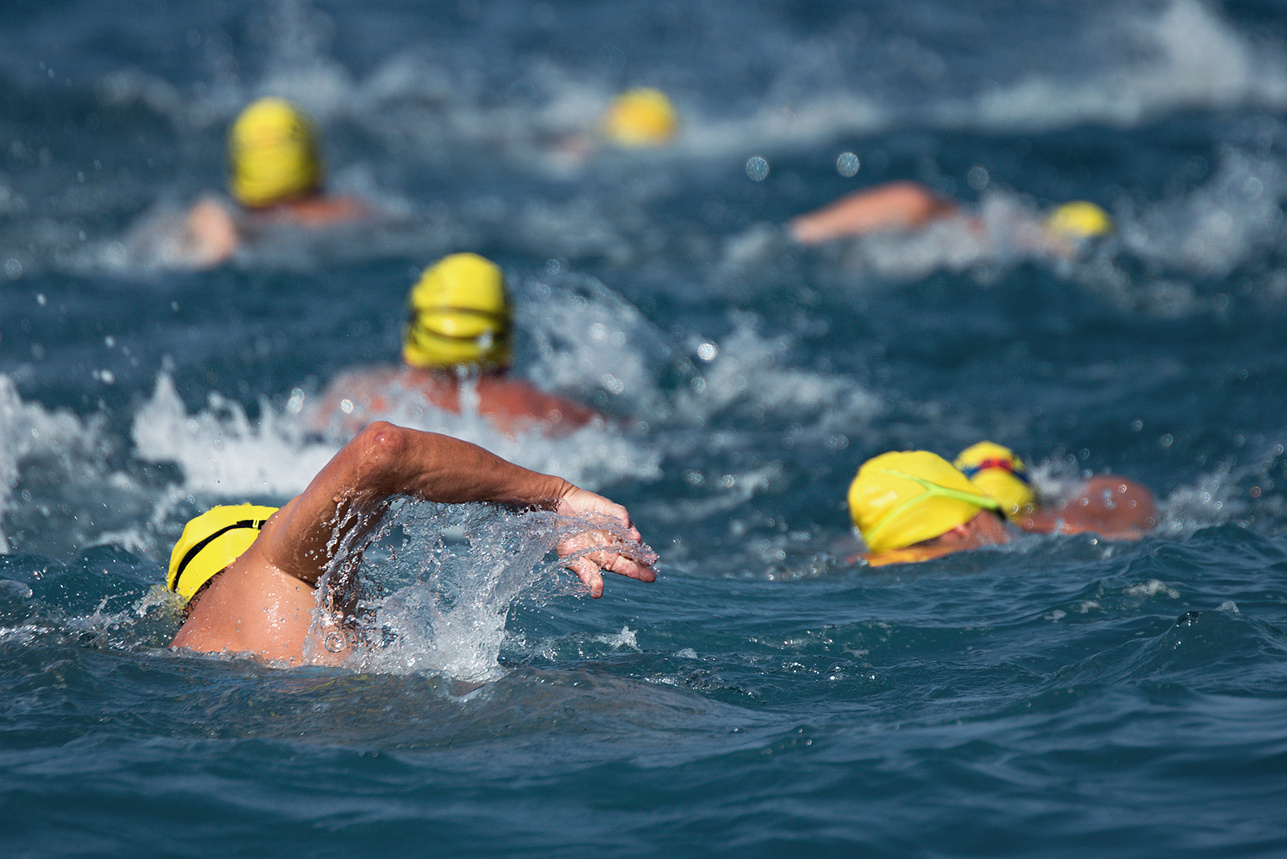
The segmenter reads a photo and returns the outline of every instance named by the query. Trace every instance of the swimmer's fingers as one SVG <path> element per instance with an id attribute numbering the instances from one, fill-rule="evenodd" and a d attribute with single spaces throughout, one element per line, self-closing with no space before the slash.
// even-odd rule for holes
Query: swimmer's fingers
<path id="1" fill-rule="evenodd" d="M 642 559 L 617 551 L 602 550 L 585 556 L 602 570 L 611 572 L 648 583 L 655 581 L 656 573 L 652 565 L 655 561 L 655 556 L 649 553 Z"/>
<path id="2" fill-rule="evenodd" d="M 569 559 L 565 562 L 565 566 L 576 574 L 580 580 L 588 589 L 591 597 L 597 599 L 601 597 L 603 592 L 603 580 L 599 567 L 585 557 Z"/>
<path id="3" fill-rule="evenodd" d="M 613 535 L 603 531 L 590 531 L 579 533 L 560 542 L 558 549 L 560 556 L 565 557 L 565 566 L 572 570 L 589 589 L 592 597 L 599 598 L 603 591 L 602 572 L 607 571 L 648 583 L 655 581 L 656 575 L 653 565 L 657 556 L 645 547 L 635 546 L 626 547 Z"/>
<path id="4" fill-rule="evenodd" d="M 656 574 L 653 568 L 658 556 L 642 544 L 641 535 L 631 522 L 628 513 L 624 507 L 592 492 L 574 487 L 558 501 L 558 514 L 576 518 L 583 526 L 559 540 L 558 551 L 568 568 L 574 571 L 590 590 L 591 596 L 598 598 L 603 592 L 602 572 L 607 571 L 645 582 L 655 582 Z"/>

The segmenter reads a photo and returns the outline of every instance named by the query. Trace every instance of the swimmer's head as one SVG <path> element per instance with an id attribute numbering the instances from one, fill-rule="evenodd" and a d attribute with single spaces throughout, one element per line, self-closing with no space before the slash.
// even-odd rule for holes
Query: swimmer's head
<path id="1" fill-rule="evenodd" d="M 459 253 L 448 256 L 426 269 L 408 295 L 409 320 L 404 333 L 402 356 L 407 365 L 423 368 L 443 368 L 463 365 L 502 370 L 510 363 L 510 310 L 504 278 L 499 266 L 476 254 Z"/>
<path id="2" fill-rule="evenodd" d="M 632 148 L 664 145 L 672 139 L 678 128 L 677 114 L 669 98 L 660 90 L 649 88 L 636 88 L 619 95 L 608 108 L 603 120 L 603 133 L 607 139 L 618 146 Z"/>
<path id="3" fill-rule="evenodd" d="M 244 553 L 257 538 L 264 523 L 278 508 L 246 504 L 230 506 L 217 506 L 189 521 L 172 551 L 167 579 L 167 588 L 176 593 L 186 602 L 192 598 L 200 588 Z"/>
<path id="4" fill-rule="evenodd" d="M 1089 239 L 1110 234 L 1115 228 L 1113 221 L 1104 209 L 1093 203 L 1085 201 L 1073 201 L 1057 207 L 1045 220 L 1043 225 L 1047 234 L 1060 241 L 1076 244 Z"/>
<path id="5" fill-rule="evenodd" d="M 291 103 L 279 98 L 262 98 L 246 108 L 233 123 L 228 136 L 229 160 L 229 191 L 237 201 L 250 208 L 263 208 L 309 195 L 321 189 L 323 175 L 316 133 L 307 117 Z"/>
<path id="6" fill-rule="evenodd" d="M 981 492 L 959 471 L 937 454 L 925 451 L 888 452 L 869 460 L 861 466 L 849 489 L 848 500 L 851 516 L 869 550 L 875 555 L 907 547 L 938 537 L 971 520 L 982 510 L 998 511 L 998 503 Z"/>
<path id="7" fill-rule="evenodd" d="M 999 502 L 1002 511 L 1009 519 L 1030 510 L 1036 505 L 1036 497 L 1031 487 L 1027 469 L 1023 461 L 1008 448 L 989 441 L 983 441 L 969 447 L 959 454 L 953 464 L 982 492 Z"/>

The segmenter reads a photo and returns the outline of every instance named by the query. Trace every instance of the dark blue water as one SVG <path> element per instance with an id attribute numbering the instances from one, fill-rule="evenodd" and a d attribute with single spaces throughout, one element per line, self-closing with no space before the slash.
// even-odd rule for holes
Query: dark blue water
<path id="1" fill-rule="evenodd" d="M 1287 226 L 1287 8 L 1280 3 L 788 3 L 100 3 L 10 2 L 0 14 L 0 525 L 0 847 L 7 856 L 407 855 L 498 856 L 1282 856 L 1287 850 L 1287 377 Z M 397 638 L 344 669 L 286 669 L 167 650 L 180 617 L 157 587 L 182 522 L 209 503 L 290 498 L 344 441 L 309 434 L 308 407 L 334 373 L 396 356 L 406 288 L 428 261 L 457 249 L 489 254 L 507 270 L 517 309 L 517 372 L 623 420 L 561 439 L 503 437 L 476 419 L 401 407 L 394 419 L 463 436 L 530 467 L 558 473 L 625 503 L 661 560 L 654 586 L 616 579 L 594 603 L 559 570 L 533 517 L 412 505 L 396 513 L 393 557 L 368 564 L 380 624 Z M 1018 448 L 1048 490 L 1107 469 L 1137 477 L 1157 491 L 1163 521 L 1140 543 L 1037 536 L 912 567 L 858 567 L 843 495 L 858 464 L 885 449 L 922 446 L 949 455 L 984 436 Z M 247 100 L 270 92 L 298 99 L 322 128 L 333 187 L 377 203 L 377 222 L 317 235 L 272 231 L 215 271 L 175 271 L 153 239 L 199 193 L 223 186 L 223 129 Z M 778 225 L 847 191 L 895 178 L 920 180 L 985 215 L 984 238 L 943 230 L 805 250 L 785 242 Z M 617 89 L 642 83 L 668 90 L 684 123 L 670 148 L 569 159 L 557 142 L 589 127 Z M 1118 232 L 1073 260 L 1048 260 L 1012 247 L 998 223 L 1075 198 L 1095 200 L 1115 216 Z"/>

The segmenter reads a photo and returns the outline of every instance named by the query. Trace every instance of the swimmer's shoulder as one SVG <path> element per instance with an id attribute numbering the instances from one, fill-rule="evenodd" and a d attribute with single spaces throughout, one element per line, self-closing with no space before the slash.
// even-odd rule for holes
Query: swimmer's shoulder
<path id="1" fill-rule="evenodd" d="M 255 211 L 250 215 L 256 223 L 262 225 L 294 225 L 315 228 L 327 227 L 373 216 L 375 210 L 364 200 L 351 196 L 318 194 Z"/>

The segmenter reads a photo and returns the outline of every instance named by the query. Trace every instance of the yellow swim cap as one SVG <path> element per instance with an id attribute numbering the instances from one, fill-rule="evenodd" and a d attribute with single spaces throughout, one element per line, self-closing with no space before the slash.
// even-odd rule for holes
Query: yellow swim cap
<path id="1" fill-rule="evenodd" d="M 229 188 L 233 197 L 243 205 L 252 208 L 262 208 L 309 194 L 319 189 L 322 183 L 322 172 L 316 135 L 310 121 L 289 102 L 276 98 L 264 98 L 255 102 L 244 110 L 231 127 L 228 137 L 230 175 Z"/>
<path id="2" fill-rule="evenodd" d="M 166 587 L 187 601 L 207 582 L 243 554 L 257 538 L 264 523 L 278 508 L 246 504 L 231 506 L 217 506 L 189 521 L 172 551 Z"/>
<path id="3" fill-rule="evenodd" d="M 1113 232 L 1114 224 L 1107 212 L 1096 204 L 1085 201 L 1073 201 L 1060 206 L 1045 219 L 1044 225 L 1046 232 L 1057 238 L 1072 241 L 1079 241 Z"/>
<path id="4" fill-rule="evenodd" d="M 888 452 L 869 460 L 861 466 L 849 489 L 848 499 L 851 516 L 869 550 L 876 554 L 903 548 L 938 537 L 973 518 L 983 509 L 998 510 L 997 502 L 983 494 L 960 472 L 938 455 L 927 451 Z"/>
<path id="5" fill-rule="evenodd" d="M 636 88 L 619 95 L 608 108 L 603 121 L 603 133 L 612 142 L 621 147 L 639 147 L 664 145 L 672 139 L 678 127 L 677 115 L 668 97 L 660 90 L 649 88 Z"/>
<path id="6" fill-rule="evenodd" d="M 476 365 L 491 369 L 502 369 L 510 363 L 510 311 L 503 274 L 494 263 L 476 254 L 460 253 L 448 256 L 426 269 L 408 295 L 409 320 L 405 330 L 402 354 L 406 364 L 424 368 Z"/>
<path id="7" fill-rule="evenodd" d="M 1023 461 L 1008 448 L 989 441 L 983 441 L 969 447 L 959 454 L 954 464 L 977 488 L 1000 503 L 1002 511 L 1009 519 L 1036 505 L 1036 497 L 1030 485 L 1027 469 Z"/>

